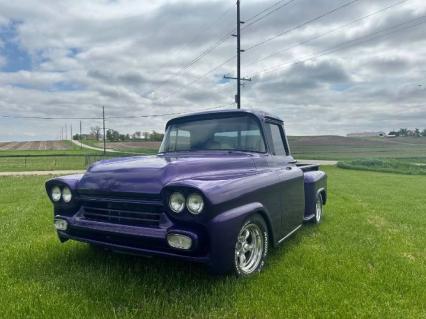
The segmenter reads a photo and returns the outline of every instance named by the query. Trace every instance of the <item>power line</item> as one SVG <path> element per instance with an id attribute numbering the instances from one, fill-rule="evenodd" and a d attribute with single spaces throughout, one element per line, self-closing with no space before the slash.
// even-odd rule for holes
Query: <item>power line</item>
<path id="1" fill-rule="evenodd" d="M 275 3 L 257 14 L 248 19 L 247 22 L 252 22 L 247 25 L 248 27 L 257 22 L 276 11 L 287 5 L 297 0 L 292 0 L 288 1 L 280 0 Z M 213 51 L 227 41 L 230 37 L 232 32 L 226 34 L 211 46 L 206 49 L 202 52 L 188 64 L 180 69 L 176 75 L 180 74 L 184 71 L 189 69 L 195 64 L 207 55 Z M 195 83 L 204 78 L 213 72 L 231 61 L 237 57 L 237 55 L 234 55 L 217 65 L 212 68 L 200 76 L 196 78 L 185 86 L 191 85 Z M 182 89 L 176 89 L 171 93 L 162 98 L 167 98 L 178 92 L 182 90 Z M 261 16 L 264 12 L 266 15 Z M 255 22 L 251 20 L 256 19 Z M 281 6 L 275 7 L 280 4 Z M 159 86 L 162 87 L 164 84 Z M 272 9 L 269 13 L 268 11 Z M 155 89 L 158 90 L 159 88 Z"/>
<path id="2" fill-rule="evenodd" d="M 108 119 L 129 119 L 148 118 L 153 117 L 172 116 L 177 115 L 188 114 L 188 112 L 176 112 L 172 113 L 158 114 L 147 115 L 127 116 L 112 116 L 105 118 Z M 220 106 L 204 109 L 198 111 L 208 111 L 217 109 L 222 108 L 229 105 L 222 105 L 224 106 Z"/>
<path id="3" fill-rule="evenodd" d="M 231 38 L 231 34 L 230 33 L 225 35 L 211 46 L 203 51 L 201 54 L 194 59 L 186 66 L 180 71 L 182 71 L 186 70 L 190 68 L 199 61 L 207 55 L 213 51 L 224 43 L 229 39 Z"/>
<path id="4" fill-rule="evenodd" d="M 103 118 L 101 117 L 52 117 L 32 116 L 24 116 L 4 115 L 0 115 L 0 118 L 20 119 L 32 119 L 51 120 L 99 120 Z"/>
<path id="5" fill-rule="evenodd" d="M 193 37 L 191 38 L 193 39 L 186 43 L 185 42 L 185 47 L 187 47 L 191 44 L 193 43 L 199 38 L 209 31 L 217 26 L 217 24 L 224 20 L 229 13 L 233 10 L 234 5 L 232 5 L 226 10 L 222 12 L 217 20 L 217 22 L 214 22 L 209 24 L 205 24 L 205 25 L 209 25 L 206 30 L 205 30 L 201 33 L 200 33 Z M 179 53 L 183 51 L 181 50 L 177 52 Z"/>
<path id="6" fill-rule="evenodd" d="M 163 99 L 165 99 L 177 93 L 203 79 L 212 73 L 233 60 L 236 58 L 236 55 L 233 55 L 212 68 L 208 70 L 208 71 L 197 77 L 193 80 L 186 84 L 185 85 L 184 87 L 176 88 L 169 94 L 165 96 L 163 96 Z"/>
<path id="7" fill-rule="evenodd" d="M 248 27 L 259 21 L 279 9 L 297 0 L 286 1 L 284 0 L 280 0 L 245 21 L 247 22 L 253 21 L 246 26 Z M 206 55 L 208 54 L 218 47 L 230 38 L 230 34 L 225 34 L 222 38 L 218 40 L 215 44 L 208 48 L 204 51 L 197 57 L 190 62 L 187 66 L 183 67 L 180 71 L 186 70 L 196 63 Z M 223 66 L 230 62 L 238 56 L 234 55 L 224 61 L 210 69 L 209 70 L 186 85 L 187 86 L 191 85 L 199 81 L 218 69 Z M 162 98 L 167 98 L 173 95 L 173 94 L 182 90 L 182 88 L 176 90 L 170 94 L 169 94 Z M 267 13 L 265 15 L 261 16 L 263 13 Z M 275 7 L 280 4 L 281 6 Z M 272 9 L 273 11 L 267 12 Z M 178 72 L 179 74 L 183 72 Z M 254 21 L 251 20 L 257 19 Z"/>
<path id="8" fill-rule="evenodd" d="M 246 20 L 246 23 L 242 30 L 243 31 L 248 28 L 264 19 L 270 15 L 281 9 L 286 6 L 287 6 L 296 1 L 297 0 L 292 0 L 286 1 L 282 0 L 277 2 L 250 18 Z M 276 6 L 281 3 L 284 3 L 280 5 L 278 7 L 274 8 Z"/>
<path id="9" fill-rule="evenodd" d="M 4 115 L 0 115 L 0 118 L 19 119 L 28 119 L 51 120 L 103 120 L 104 117 L 51 117 L 33 116 L 24 116 Z M 109 116 L 104 119 L 131 119 L 144 118 L 159 117 L 177 115 L 186 114 L 189 112 L 175 112 L 173 113 L 154 114 L 148 115 L 125 116 Z M 229 105 L 220 106 L 201 110 L 199 111 L 207 111 L 217 109 L 224 107 Z"/>
<path id="10" fill-rule="evenodd" d="M 245 49 L 248 51 L 263 45 L 275 39 L 280 37 L 293 31 L 301 28 L 307 25 L 317 21 L 340 10 L 360 1 L 361 0 L 352 0 L 350 1 L 345 3 L 333 9 L 313 18 L 293 27 L 285 30 L 281 32 L 262 41 L 252 45 Z"/>
<path id="11" fill-rule="evenodd" d="M 164 80 L 163 84 L 160 84 L 153 92 L 157 91 L 165 85 L 167 80 L 168 80 L 181 74 L 185 71 L 190 69 L 194 65 L 204 58 L 206 56 L 212 52 L 217 48 L 219 47 L 229 39 L 231 38 L 231 34 L 233 30 L 229 31 L 231 32 L 228 32 L 222 36 L 213 44 L 204 50 L 186 65 L 178 69 L 177 73 L 168 77 Z M 218 22 L 222 21 L 232 9 L 233 9 L 234 5 L 231 7 L 222 14 Z M 195 39 L 189 43 L 193 43 L 196 39 L 195 37 Z M 218 23 L 213 24 L 216 26 L 217 24 Z"/>
<path id="12" fill-rule="evenodd" d="M 374 33 L 341 43 L 340 45 L 322 51 L 317 54 L 305 59 L 299 60 L 292 62 L 275 66 L 264 70 L 257 74 L 264 74 L 273 72 L 279 70 L 283 68 L 313 60 L 319 57 L 333 53 L 343 49 L 351 47 L 357 44 L 364 43 L 376 39 L 376 38 L 387 37 L 397 32 L 413 28 L 425 23 L 426 23 L 426 14 L 424 15 L 407 21 L 385 29 L 375 32 Z M 413 25 L 401 27 L 421 19 L 425 19 Z M 384 32 L 384 34 L 380 34 Z"/>
<path id="13" fill-rule="evenodd" d="M 370 13 L 361 17 L 359 17 L 345 24 L 338 27 L 316 36 L 303 41 L 297 43 L 291 46 L 276 51 L 272 53 L 253 62 L 254 63 L 258 63 L 274 56 L 288 51 L 292 49 L 319 39 L 325 36 L 346 28 L 349 26 L 354 24 L 360 21 L 375 15 L 383 13 L 388 10 L 392 8 L 404 4 L 410 0 L 402 0 Z"/>

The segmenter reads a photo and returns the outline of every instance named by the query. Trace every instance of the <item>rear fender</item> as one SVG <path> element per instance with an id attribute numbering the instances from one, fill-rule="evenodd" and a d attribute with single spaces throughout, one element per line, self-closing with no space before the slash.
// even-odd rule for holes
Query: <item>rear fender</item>
<path id="1" fill-rule="evenodd" d="M 315 205 L 316 199 L 318 194 L 321 194 L 323 201 L 324 206 L 327 201 L 327 175 L 322 171 L 312 171 L 310 172 L 305 172 L 304 177 L 305 204 L 305 214 L 304 216 L 305 220 L 312 218 L 315 213 Z"/>

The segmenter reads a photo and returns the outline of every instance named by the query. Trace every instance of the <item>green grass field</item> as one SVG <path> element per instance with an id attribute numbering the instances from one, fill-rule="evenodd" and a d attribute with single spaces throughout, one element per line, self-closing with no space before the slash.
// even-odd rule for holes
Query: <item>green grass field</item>
<path id="1" fill-rule="evenodd" d="M 68 146 L 68 149 L 61 150 L 0 150 L 0 172 L 21 171 L 34 171 L 57 170 L 82 170 L 95 161 L 103 159 L 103 152 L 89 149 L 81 148 L 69 141 L 61 141 Z M 123 150 L 120 151 L 124 153 L 107 152 L 106 158 L 109 158 L 119 156 L 134 156 L 134 151 L 130 149 L 131 153 L 127 153 Z M 149 149 L 145 154 L 151 154 L 156 153 Z M 143 150 L 138 148 L 138 152 Z"/>
<path id="2" fill-rule="evenodd" d="M 333 136 L 290 136 L 289 141 L 294 158 L 302 159 L 347 160 L 369 158 L 426 158 L 426 137 L 402 137 L 394 138 L 372 137 L 364 138 Z"/>
<path id="3" fill-rule="evenodd" d="M 108 154 L 104 157 L 99 153 L 90 155 L 86 154 L 67 156 L 60 155 L 38 156 L 26 156 L 20 157 L 0 156 L 0 172 L 27 171 L 40 171 L 63 170 L 84 170 L 91 164 L 96 161 L 122 155 L 116 154 Z"/>
<path id="4" fill-rule="evenodd" d="M 239 280 L 233 277 L 211 277 L 203 266 L 158 258 L 144 258 L 110 253 L 94 250 L 84 244 L 73 242 L 61 244 L 57 241 L 52 223 L 52 207 L 44 191 L 45 177 L 0 177 L 0 318 L 292 318 L 426 318 L 426 205 L 423 191 L 426 187 L 426 176 L 414 176 L 346 170 L 331 167 L 325 169 L 329 175 L 329 202 L 323 222 L 319 227 L 308 225 L 272 252 L 262 273 L 251 279 Z"/>
<path id="5" fill-rule="evenodd" d="M 426 175 L 426 158 L 409 158 L 405 159 L 362 159 L 347 161 L 338 162 L 337 166 L 341 168 L 370 171 L 387 172 L 400 174 L 417 175 Z"/>
<path id="6" fill-rule="evenodd" d="M 157 153 L 160 146 L 161 142 L 109 142 L 106 144 L 106 148 L 125 153 L 135 153 L 144 154 L 148 155 Z M 86 140 L 82 143 L 90 146 L 99 148 L 103 148 L 103 143 L 95 140 Z M 154 144 L 149 146 L 151 147 L 147 147 L 147 144 Z"/>

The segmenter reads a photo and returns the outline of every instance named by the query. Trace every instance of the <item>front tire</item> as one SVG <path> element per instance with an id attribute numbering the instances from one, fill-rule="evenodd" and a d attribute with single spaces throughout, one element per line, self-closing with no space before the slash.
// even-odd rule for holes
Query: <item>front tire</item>
<path id="1" fill-rule="evenodd" d="M 237 275 L 243 277 L 247 277 L 260 272 L 263 268 L 268 251 L 268 230 L 263 218 L 259 215 L 256 214 L 248 218 L 242 226 L 236 239 L 234 254 L 234 270 Z"/>

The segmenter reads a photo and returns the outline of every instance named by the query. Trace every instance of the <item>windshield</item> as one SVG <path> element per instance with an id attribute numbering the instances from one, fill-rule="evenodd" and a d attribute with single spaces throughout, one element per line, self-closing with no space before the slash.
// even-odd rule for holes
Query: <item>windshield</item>
<path id="1" fill-rule="evenodd" d="M 170 125 L 167 130 L 160 149 L 159 153 L 170 152 L 192 151 L 213 150 L 232 150 L 258 152 L 264 153 L 266 151 L 263 137 L 258 122 L 251 116 L 244 115 L 240 116 L 200 120 L 190 120 L 186 122 Z"/>

